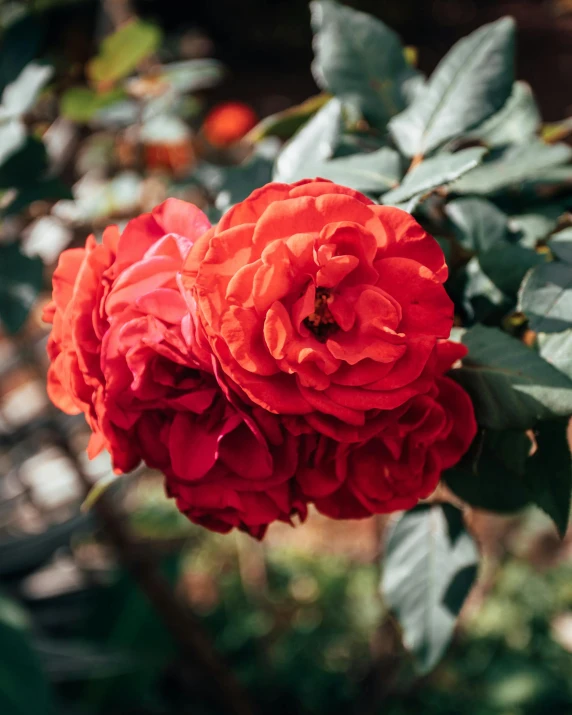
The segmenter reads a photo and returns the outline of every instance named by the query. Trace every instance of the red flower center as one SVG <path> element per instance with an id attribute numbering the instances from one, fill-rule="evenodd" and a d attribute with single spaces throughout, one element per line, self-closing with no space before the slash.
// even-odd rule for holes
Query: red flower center
<path id="1" fill-rule="evenodd" d="M 313 333 L 320 342 L 325 342 L 331 335 L 337 331 L 339 327 L 336 322 L 330 310 L 329 305 L 333 300 L 333 297 L 327 288 L 317 287 L 316 292 L 314 311 L 304 321 L 305 326 Z"/>

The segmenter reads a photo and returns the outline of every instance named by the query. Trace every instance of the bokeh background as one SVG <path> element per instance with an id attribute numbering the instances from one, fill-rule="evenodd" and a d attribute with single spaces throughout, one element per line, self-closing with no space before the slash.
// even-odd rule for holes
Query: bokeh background
<path id="1" fill-rule="evenodd" d="M 210 642 L 252 695 L 261 713 L 426 715 L 565 715 L 572 712 L 572 537 L 559 541 L 549 521 L 536 510 L 505 519 L 471 510 L 466 516 L 485 553 L 478 584 L 466 605 L 457 634 L 445 660 L 430 676 L 416 678 L 396 637 L 395 626 L 378 596 L 385 518 L 338 524 L 313 513 L 302 527 L 273 526 L 261 544 L 240 533 L 219 537 L 188 523 L 165 497 L 160 476 L 145 469 L 113 481 L 108 457 L 86 460 L 87 430 L 82 418 L 65 417 L 50 406 L 45 393 L 47 327 L 40 320 L 59 253 L 110 223 L 121 223 L 173 195 L 197 202 L 215 219 L 243 188 L 236 186 L 232 166 L 248 158 L 248 142 L 237 141 L 258 120 L 281 112 L 319 93 L 309 69 L 312 57 L 309 11 L 305 0 L 194 0 L 103 0 L 0 2 L 0 85 L 4 91 L 0 104 L 0 359 L 0 714 L 5 715 L 207 715 L 230 712 L 204 659 Z M 399 31 L 423 71 L 430 72 L 453 42 L 485 22 L 511 13 L 518 22 L 518 76 L 532 85 L 547 123 L 572 115 L 572 2 L 568 0 L 385 0 L 348 3 L 377 16 Z M 102 49 L 102 42 L 135 17 L 149 23 L 143 33 L 119 42 L 126 56 Z M 173 627 L 168 614 L 183 604 L 194 614 Z M 302 121 L 305 110 L 272 121 L 278 135 L 282 121 Z M 266 181 L 267 162 L 252 164 L 258 182 Z M 136 54 L 146 41 L 153 47 L 143 58 Z M 89 492 L 91 508 L 79 509 Z M 128 70 L 115 76 L 124 59 Z"/>

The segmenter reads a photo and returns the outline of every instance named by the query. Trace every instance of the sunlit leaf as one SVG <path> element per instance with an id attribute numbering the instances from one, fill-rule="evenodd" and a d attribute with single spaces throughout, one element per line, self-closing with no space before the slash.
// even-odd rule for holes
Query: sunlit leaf
<path id="1" fill-rule="evenodd" d="M 476 126 L 502 107 L 510 95 L 514 78 L 514 21 L 508 17 L 480 28 L 457 43 L 440 63 L 426 84 L 409 107 L 389 122 L 390 130 L 402 152 L 409 156 L 424 155 L 451 139 Z"/>
<path id="2" fill-rule="evenodd" d="M 75 122 L 84 123 L 89 122 L 101 110 L 112 105 L 121 100 L 125 97 L 125 92 L 121 89 L 113 89 L 103 92 L 98 92 L 87 87 L 73 87 L 65 91 L 60 100 L 60 111 L 63 116 Z"/>
<path id="3" fill-rule="evenodd" d="M 541 116 L 530 86 L 524 82 L 519 81 L 514 83 L 511 95 L 501 109 L 481 125 L 469 133 L 470 138 L 478 138 L 490 147 L 503 146 L 507 144 L 519 144 L 527 142 L 538 132 L 541 121 Z"/>
<path id="4" fill-rule="evenodd" d="M 572 159 L 572 148 L 563 144 L 547 145 L 538 140 L 532 140 L 526 143 L 512 146 L 503 151 L 493 153 L 476 169 L 466 176 L 462 177 L 452 185 L 451 190 L 457 193 L 468 194 L 472 193 L 485 195 L 494 193 L 511 186 L 517 187 L 524 182 L 531 180 L 542 180 L 542 172 L 556 168 Z"/>
<path id="5" fill-rule="evenodd" d="M 478 551 L 472 538 L 463 526 L 461 513 L 449 505 L 422 505 L 406 513 L 390 528 L 386 545 L 381 588 L 382 594 L 390 607 L 396 614 L 403 631 L 404 644 L 413 653 L 418 671 L 425 674 L 432 670 L 444 653 L 453 634 L 457 617 L 477 575 Z"/>
<path id="6" fill-rule="evenodd" d="M 128 75 L 147 57 L 157 50 L 161 41 L 161 32 L 157 26 L 138 20 L 132 20 L 122 26 L 103 41 L 98 55 L 87 64 L 87 73 L 89 78 L 94 84 L 112 83 Z"/>
<path id="7" fill-rule="evenodd" d="M 397 186 L 402 173 L 402 164 L 400 155 L 394 150 L 387 148 L 382 148 L 377 151 L 369 153 L 356 154 L 327 161 L 304 165 L 300 174 L 293 176 L 291 180 L 319 177 L 330 180 L 334 182 L 366 193 L 375 194 L 383 193 Z"/>
<path id="8" fill-rule="evenodd" d="M 284 147 L 278 156 L 276 162 L 273 177 L 275 181 L 289 182 L 307 176 L 306 169 L 314 163 L 323 161 L 331 157 L 336 142 L 340 135 L 342 124 L 343 108 L 341 102 L 336 99 L 332 99 L 303 126 Z"/>
<path id="9" fill-rule="evenodd" d="M 276 136 L 282 139 L 288 139 L 331 99 L 331 95 L 327 93 L 322 93 L 304 101 L 300 104 L 267 117 L 257 124 L 245 137 L 245 141 L 255 143 L 268 136 Z"/>
<path id="10" fill-rule="evenodd" d="M 407 201 L 416 196 L 424 196 L 438 188 L 449 184 L 464 174 L 475 169 L 486 152 L 484 148 L 474 147 L 451 154 L 443 153 L 423 161 L 407 173 L 398 187 L 382 196 L 383 204 L 394 205 Z"/>
<path id="11" fill-rule="evenodd" d="M 2 94 L 0 106 L 0 121 L 20 117 L 30 111 L 34 105 L 40 92 L 53 75 L 53 67 L 32 62 L 26 66 L 15 80 L 6 86 Z"/>
<path id="12" fill-rule="evenodd" d="M 549 363 L 572 379 L 572 328 L 561 332 L 547 333 L 537 333 L 537 345 L 541 356 Z"/>
<path id="13" fill-rule="evenodd" d="M 558 332 L 572 327 L 572 265 L 558 262 L 554 262 L 538 266 L 527 275 L 519 292 L 518 310 L 526 314 L 531 328 L 538 332 Z"/>

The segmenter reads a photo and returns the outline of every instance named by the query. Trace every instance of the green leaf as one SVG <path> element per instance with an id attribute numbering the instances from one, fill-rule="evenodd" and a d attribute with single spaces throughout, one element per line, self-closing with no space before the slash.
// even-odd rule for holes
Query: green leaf
<path id="1" fill-rule="evenodd" d="M 397 152 L 385 147 L 377 151 L 365 154 L 357 154 L 311 165 L 305 167 L 306 176 L 328 179 L 334 182 L 366 193 L 377 194 L 385 192 L 397 186 L 402 175 L 401 157 Z"/>
<path id="2" fill-rule="evenodd" d="M 404 643 L 414 656 L 419 673 L 427 673 L 435 666 L 444 653 L 453 634 L 456 619 L 476 577 L 478 558 L 477 548 L 472 538 L 463 526 L 461 513 L 449 505 L 423 505 L 404 514 L 389 531 L 386 547 L 381 588 L 383 596 L 396 615 L 402 627 Z"/>
<path id="3" fill-rule="evenodd" d="M 468 137 L 482 140 L 488 147 L 497 147 L 509 144 L 520 144 L 526 142 L 539 131 L 541 123 L 541 116 L 530 86 L 524 82 L 518 81 L 513 84 L 512 93 L 504 105 L 499 111 L 470 133 Z"/>
<path id="4" fill-rule="evenodd" d="M 508 227 L 508 216 L 491 202 L 478 198 L 459 198 L 448 202 L 445 207 L 445 212 L 453 224 L 457 241 L 466 249 L 479 253 L 504 240 L 506 236 Z"/>
<path id="5" fill-rule="evenodd" d="M 249 160 L 242 165 L 229 167 L 224 172 L 215 204 L 217 209 L 224 212 L 237 203 L 243 200 L 257 188 L 263 186 L 271 181 L 273 162 L 265 157 L 254 154 Z"/>
<path id="6" fill-rule="evenodd" d="M 567 421 L 542 422 L 535 431 L 537 450 L 526 462 L 525 481 L 532 495 L 534 502 L 553 520 L 560 535 L 563 539 L 568 526 L 570 511 L 572 487 L 572 461 L 567 436 Z"/>
<path id="7" fill-rule="evenodd" d="M 43 265 L 41 259 L 24 256 L 20 251 L 16 243 L 5 245 L 0 245 L 0 321 L 8 332 L 14 334 L 23 326 L 30 310 L 38 296 L 43 282 Z"/>
<path id="8" fill-rule="evenodd" d="M 332 98 L 328 93 L 321 93 L 321 94 L 311 97 L 300 104 L 265 118 L 250 131 L 246 138 L 250 142 L 255 143 L 268 136 L 276 136 L 282 139 L 289 139 L 297 131 L 320 109 Z"/>
<path id="9" fill-rule="evenodd" d="M 157 26 L 138 20 L 132 20 L 122 26 L 102 42 L 98 55 L 88 63 L 87 72 L 89 79 L 96 84 L 103 83 L 112 83 L 128 75 L 147 57 L 157 50 L 161 41 L 161 32 Z"/>
<path id="10" fill-rule="evenodd" d="M 13 579 L 20 579 L 41 567 L 51 558 L 57 550 L 69 545 L 73 536 L 93 528 L 94 519 L 92 514 L 80 514 L 61 523 L 51 526 L 40 533 L 36 534 L 6 538 L 0 541 L 0 579 L 4 582 Z"/>
<path id="11" fill-rule="evenodd" d="M 471 397 L 479 425 L 493 429 L 526 429 L 535 426 L 538 420 L 571 415 L 572 411 L 572 381 L 545 361 L 538 353 L 499 329 L 476 325 L 463 334 L 462 341 L 470 351 L 461 368 L 451 370 L 449 375 L 465 389 Z"/>
<path id="12" fill-rule="evenodd" d="M 24 146 L 27 136 L 25 125 L 19 120 L 12 120 L 4 123 L 0 123 L 0 166 Z"/>
<path id="13" fill-rule="evenodd" d="M 491 430 L 482 430 L 477 436 L 469 451 L 458 465 L 444 472 L 443 480 L 455 495 L 471 506 L 499 513 L 510 513 L 520 510 L 530 503 L 532 496 L 524 481 L 527 460 L 532 446 L 531 440 L 524 431 L 508 430 L 501 431 Z"/>
<path id="14" fill-rule="evenodd" d="M 549 247 L 553 254 L 560 260 L 572 265 L 572 227 L 569 227 L 551 236 L 549 243 Z"/>
<path id="15" fill-rule="evenodd" d="M 407 201 L 417 196 L 421 197 L 430 193 L 440 187 L 448 184 L 457 179 L 464 174 L 472 170 L 478 165 L 486 151 L 484 148 L 474 147 L 451 154 L 443 153 L 423 161 L 405 175 L 399 187 L 385 194 L 382 198 L 383 204 L 394 205 Z"/>
<path id="16" fill-rule="evenodd" d="M 514 186 L 518 188 L 524 182 L 534 179 L 539 179 L 542 171 L 556 167 L 569 161 L 572 157 L 572 148 L 563 144 L 547 145 L 538 140 L 532 140 L 524 144 L 512 146 L 503 151 L 491 154 L 489 159 L 484 162 L 467 176 L 462 177 L 451 186 L 451 191 L 463 194 L 492 194 L 508 187 Z"/>
<path id="17" fill-rule="evenodd" d="M 202 58 L 170 63 L 163 66 L 158 77 L 159 81 L 166 81 L 177 93 L 190 93 L 214 86 L 222 79 L 224 72 L 222 64 L 216 60 L 209 58 Z"/>
<path id="18" fill-rule="evenodd" d="M 291 182 L 308 176 L 306 168 L 317 162 L 323 161 L 331 157 L 336 143 L 341 133 L 343 108 L 341 102 L 334 98 L 318 111 L 286 144 L 278 156 L 275 165 L 273 180 L 281 182 Z"/>
<path id="19" fill-rule="evenodd" d="M 572 329 L 556 333 L 537 333 L 537 345 L 540 355 L 550 364 L 562 372 L 572 380 Z"/>
<path id="20" fill-rule="evenodd" d="M 31 62 L 21 72 L 15 80 L 6 86 L 2 94 L 0 109 L 0 120 L 18 118 L 30 111 L 34 105 L 40 92 L 53 75 L 53 67 Z"/>
<path id="21" fill-rule="evenodd" d="M 315 58 L 312 68 L 317 84 L 340 98 L 357 105 L 365 117 L 377 126 L 384 127 L 388 119 L 402 110 L 407 105 L 408 87 L 420 75 L 406 60 L 403 46 L 396 33 L 375 17 L 344 6 L 330 0 L 318 0 L 311 3 Z"/>
<path id="22" fill-rule="evenodd" d="M 64 92 L 60 100 L 60 111 L 61 115 L 70 120 L 80 123 L 87 123 L 101 110 L 126 97 L 125 92 L 121 89 L 114 89 L 104 92 L 98 92 L 87 87 L 72 87 Z"/>
<path id="23" fill-rule="evenodd" d="M 533 250 L 517 244 L 504 241 L 495 244 L 479 255 L 479 262 L 483 271 L 503 293 L 512 296 L 516 296 L 522 281 L 527 272 L 534 267 L 546 263 L 546 255 L 538 254 Z"/>
<path id="24" fill-rule="evenodd" d="M 46 28 L 34 14 L 28 14 L 9 25 L 3 33 L 0 55 L 0 88 L 4 88 L 18 76 L 26 66 L 38 56 L 43 35 Z"/>
<path id="25" fill-rule="evenodd" d="M 11 715 L 55 715 L 56 708 L 47 678 L 42 670 L 40 660 L 34 650 L 30 634 L 27 629 L 27 617 L 20 615 L 19 607 L 4 599 L 0 599 L 0 640 L 3 656 L 0 660 L 0 712 Z"/>
<path id="26" fill-rule="evenodd" d="M 41 181 L 32 181 L 27 185 L 19 188 L 16 196 L 12 202 L 1 212 L 5 216 L 11 216 L 20 212 L 32 203 L 41 200 L 48 200 L 73 199 L 73 195 L 69 187 L 64 184 L 59 178 L 51 178 Z"/>
<path id="27" fill-rule="evenodd" d="M 48 168 L 48 161 L 46 149 L 41 140 L 28 136 L 16 150 L 4 159 L 0 164 L 0 189 L 27 187 L 32 181 L 40 181 Z"/>
<path id="28" fill-rule="evenodd" d="M 510 310 L 514 302 L 498 288 L 484 272 L 477 257 L 472 257 L 464 268 L 464 284 L 462 288 L 463 297 L 462 302 L 470 320 L 483 322 L 497 316 L 499 319 Z"/>
<path id="29" fill-rule="evenodd" d="M 548 203 L 546 204 L 538 205 L 531 208 L 530 212 L 511 216 L 509 220 L 509 227 L 512 231 L 520 233 L 520 244 L 530 248 L 535 248 L 539 240 L 545 239 L 556 227 L 560 218 L 565 211 L 565 205 L 558 203 Z"/>
<path id="30" fill-rule="evenodd" d="M 526 276 L 519 291 L 518 310 L 526 314 L 531 329 L 538 332 L 558 332 L 572 327 L 572 265 L 558 262 L 553 262 L 538 266 Z"/>
<path id="31" fill-rule="evenodd" d="M 479 124 L 501 108 L 509 97 L 514 79 L 514 21 L 510 18 L 503 18 L 495 22 L 484 26 L 458 42 L 440 63 L 426 84 L 409 107 L 389 122 L 390 130 L 401 151 L 409 156 L 424 155 Z"/>
<path id="32" fill-rule="evenodd" d="M 124 651 L 112 650 L 106 647 L 85 642 L 81 640 L 35 638 L 33 644 L 35 652 L 39 657 L 44 671 L 52 683 L 59 683 L 84 682 L 88 680 L 116 677 L 125 673 L 133 673 L 137 668 L 137 655 Z"/>

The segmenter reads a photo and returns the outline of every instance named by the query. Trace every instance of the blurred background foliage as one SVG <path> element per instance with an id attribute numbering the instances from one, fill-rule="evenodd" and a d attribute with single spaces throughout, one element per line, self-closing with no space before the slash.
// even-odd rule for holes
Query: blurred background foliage
<path id="1" fill-rule="evenodd" d="M 44 389 L 46 331 L 39 318 L 58 254 L 111 222 L 121 222 L 173 195 L 195 202 L 214 218 L 270 178 L 277 146 L 328 100 L 317 90 L 310 73 L 311 35 L 306 2 L 290 0 L 231 2 L 49 0 L 3 1 L 0 5 L 0 321 L 4 330 L 0 343 L 0 713 L 8 715 L 208 715 L 225 711 L 191 659 L 184 657 L 108 541 L 95 514 L 78 508 L 93 483 L 109 477 L 110 465 L 104 456 L 89 464 L 83 455 L 87 437 L 83 420 L 61 416 L 49 407 Z M 464 608 L 458 632 L 443 663 L 429 676 L 417 677 L 398 643 L 379 596 L 380 538 L 386 519 L 339 525 L 313 514 L 306 526 L 295 531 L 277 524 L 262 545 L 242 535 L 216 536 L 189 524 L 164 497 L 159 476 L 142 470 L 107 489 L 131 528 L 133 545 L 154 561 L 212 636 L 214 644 L 252 694 L 261 712 L 298 713 L 525 715 L 572 713 L 572 540 L 558 541 L 547 518 L 535 511 L 507 519 L 470 510 L 468 523 L 485 553 L 478 584 Z M 549 123 L 572 114 L 570 93 L 572 5 L 565 1 L 404 0 L 349 3 L 382 18 L 402 35 L 422 70 L 428 72 L 456 39 L 483 23 L 510 12 L 519 22 L 518 76 L 530 83 Z M 572 126 L 565 121 L 545 128 L 565 140 Z M 255 154 L 236 141 L 247 133 L 259 140 Z"/>

